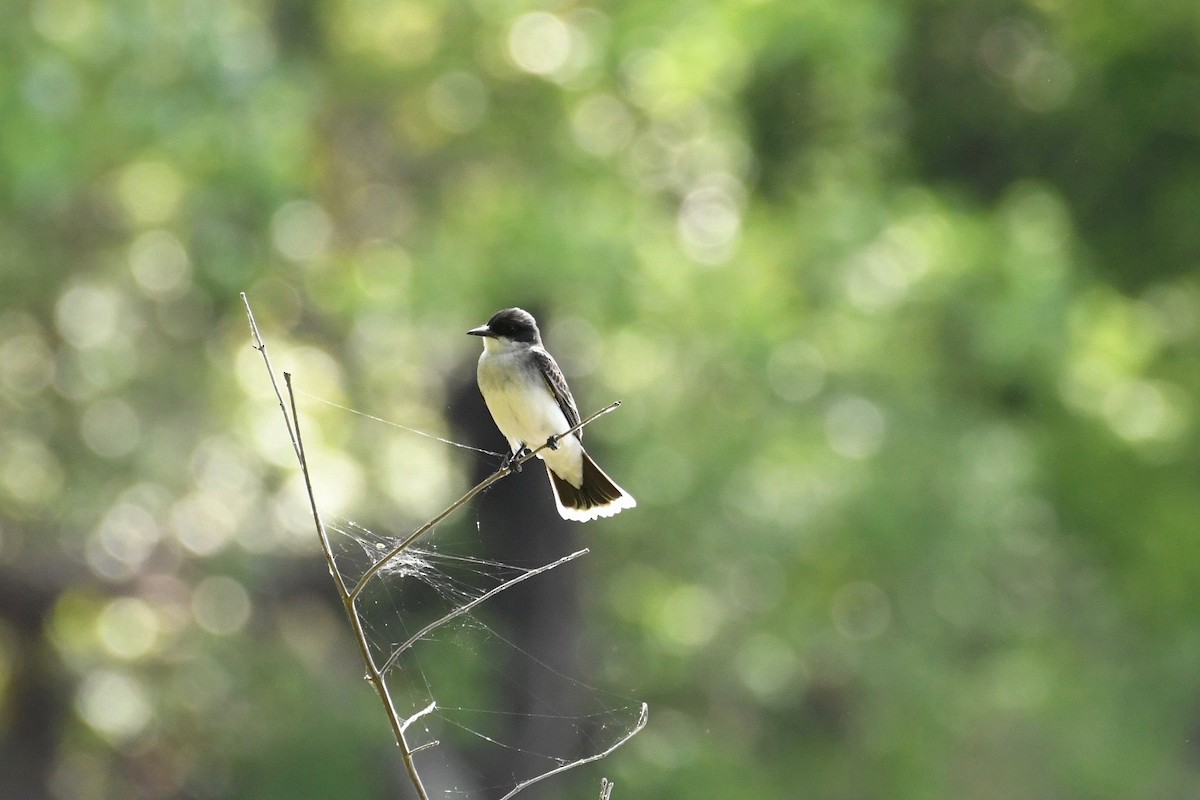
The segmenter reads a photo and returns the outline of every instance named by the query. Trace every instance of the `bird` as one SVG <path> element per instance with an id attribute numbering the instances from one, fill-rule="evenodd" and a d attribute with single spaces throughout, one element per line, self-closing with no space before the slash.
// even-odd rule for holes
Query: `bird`
<path id="1" fill-rule="evenodd" d="M 467 331 L 469 335 L 482 337 L 483 351 L 478 361 L 477 378 L 479 389 L 495 423 L 510 445 L 510 452 L 503 463 L 506 467 L 530 449 L 550 444 L 536 454 L 546 465 L 557 510 L 563 519 L 584 522 L 613 515 L 637 505 L 635 499 L 612 480 L 592 459 L 584 449 L 582 429 L 563 435 L 582 420 L 564 376 L 555 360 L 544 347 L 535 318 L 525 310 L 513 307 L 497 311 L 486 324 Z"/>

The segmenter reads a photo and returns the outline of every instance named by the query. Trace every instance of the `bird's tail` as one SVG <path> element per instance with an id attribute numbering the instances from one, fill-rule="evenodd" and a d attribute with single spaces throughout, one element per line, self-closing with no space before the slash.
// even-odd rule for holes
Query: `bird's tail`
<path id="1" fill-rule="evenodd" d="M 582 484 L 576 487 L 547 468 L 558 511 L 565 520 L 587 521 L 601 517 L 610 517 L 625 509 L 636 507 L 636 501 L 610 478 L 586 453 L 582 451 Z"/>

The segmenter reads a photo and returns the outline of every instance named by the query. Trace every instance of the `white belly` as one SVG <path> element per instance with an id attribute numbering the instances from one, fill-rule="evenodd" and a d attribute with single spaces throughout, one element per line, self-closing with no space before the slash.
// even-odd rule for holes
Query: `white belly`
<path id="1" fill-rule="evenodd" d="M 478 363 L 478 380 L 485 402 L 496 424 L 514 452 L 523 446 L 535 449 L 545 443 L 550 436 L 565 433 L 571 426 L 540 374 L 518 368 L 520 353 L 490 353 L 485 350 Z M 578 487 L 582 482 L 582 445 L 574 435 L 559 441 L 557 450 L 543 450 L 539 455 L 556 474 Z"/>

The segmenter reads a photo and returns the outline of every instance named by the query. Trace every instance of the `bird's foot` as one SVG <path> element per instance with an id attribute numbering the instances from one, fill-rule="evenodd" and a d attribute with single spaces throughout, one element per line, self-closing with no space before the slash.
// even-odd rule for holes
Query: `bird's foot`
<path id="1" fill-rule="evenodd" d="M 545 446 L 552 450 L 558 450 L 558 443 L 561 438 L 561 435 L 551 435 L 546 441 Z"/>
<path id="2" fill-rule="evenodd" d="M 516 451 L 510 453 L 501 461 L 500 469 L 511 469 L 515 472 L 521 472 L 523 465 L 519 460 L 530 452 L 527 447 L 523 446 Z"/>

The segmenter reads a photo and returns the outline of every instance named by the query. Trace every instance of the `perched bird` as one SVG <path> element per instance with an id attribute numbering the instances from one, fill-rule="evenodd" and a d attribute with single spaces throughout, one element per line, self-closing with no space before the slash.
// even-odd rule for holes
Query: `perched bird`
<path id="1" fill-rule="evenodd" d="M 577 407 L 563 375 L 554 359 L 545 349 L 534 316 L 519 308 L 510 308 L 497 312 L 485 325 L 471 329 L 468 334 L 483 337 L 483 351 L 478 362 L 477 377 L 480 391 L 497 426 L 509 443 L 511 451 L 506 463 L 524 452 L 551 441 L 551 446 L 537 454 L 546 464 L 558 511 L 564 519 L 582 521 L 611 516 L 636 505 L 636 501 L 601 470 L 585 451 L 582 444 L 582 429 L 568 436 L 560 436 L 581 421 Z"/>

